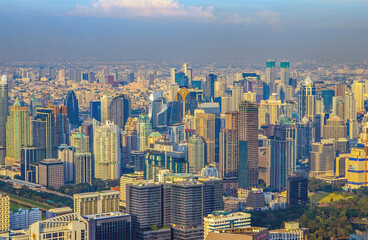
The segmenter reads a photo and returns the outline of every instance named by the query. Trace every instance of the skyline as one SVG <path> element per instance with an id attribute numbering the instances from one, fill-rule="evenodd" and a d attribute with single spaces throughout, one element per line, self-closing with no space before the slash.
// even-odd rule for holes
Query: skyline
<path id="1" fill-rule="evenodd" d="M 0 40 L 0 59 L 5 61 L 40 60 L 103 60 L 107 59 L 160 61 L 183 60 L 204 62 L 213 61 L 239 61 L 269 59 L 306 59 L 310 60 L 351 59 L 366 62 L 368 51 L 365 42 L 368 38 L 368 2 L 363 0 L 345 1 L 301 1 L 297 3 L 286 1 L 260 1 L 256 3 L 232 0 L 225 3 L 218 1 L 177 1 L 169 0 L 135 1 L 128 0 L 114 1 L 109 0 L 89 1 L 85 0 L 71 1 L 45 1 L 6 0 L 0 7 L 0 24 L 3 36 Z"/>

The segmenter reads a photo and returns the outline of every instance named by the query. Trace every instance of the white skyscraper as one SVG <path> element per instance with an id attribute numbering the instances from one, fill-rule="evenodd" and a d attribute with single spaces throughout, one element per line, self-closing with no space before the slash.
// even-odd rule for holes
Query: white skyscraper
<path id="1" fill-rule="evenodd" d="M 112 97 L 106 95 L 101 98 L 101 123 L 106 123 L 106 121 L 111 120 L 110 117 L 110 110 L 109 112 L 111 101 L 112 103 Z"/>
<path id="2" fill-rule="evenodd" d="M 65 75 L 65 69 L 61 69 L 60 71 L 59 69 L 58 76 L 58 81 L 63 82 L 64 82 L 66 78 L 65 77 L 66 73 Z"/>
<path id="3" fill-rule="evenodd" d="M 102 124 L 94 119 L 93 122 L 94 147 L 95 169 L 95 178 L 98 178 L 106 180 L 109 179 L 115 180 L 120 178 L 120 172 L 121 168 L 120 161 L 120 128 L 112 122 L 108 121 Z"/>

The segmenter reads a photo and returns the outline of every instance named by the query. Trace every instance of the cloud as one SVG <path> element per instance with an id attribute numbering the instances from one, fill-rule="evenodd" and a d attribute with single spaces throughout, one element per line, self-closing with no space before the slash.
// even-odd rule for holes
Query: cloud
<path id="1" fill-rule="evenodd" d="M 265 23 L 274 27 L 279 28 L 283 25 L 282 24 L 281 14 L 278 12 L 273 11 L 269 10 L 263 10 L 256 13 L 255 14 L 259 19 L 259 21 Z"/>
<path id="2" fill-rule="evenodd" d="M 145 17 L 152 17 L 156 18 L 163 17 L 190 18 L 202 18 L 208 19 L 213 18 L 213 7 L 205 7 L 187 6 L 181 3 L 177 0 L 99 0 L 88 6 L 78 4 L 75 9 L 68 13 L 69 15 L 86 16 L 96 16 L 107 17 L 122 18 Z"/>

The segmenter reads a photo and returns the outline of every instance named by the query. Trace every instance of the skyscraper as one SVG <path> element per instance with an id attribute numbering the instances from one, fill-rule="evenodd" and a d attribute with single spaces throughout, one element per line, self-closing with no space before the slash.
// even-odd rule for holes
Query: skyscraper
<path id="1" fill-rule="evenodd" d="M 224 188 L 232 188 L 237 189 L 238 185 L 238 176 L 239 154 L 239 137 L 238 124 L 239 112 L 229 112 L 225 114 L 225 128 L 221 130 L 220 134 L 219 167 L 219 177 L 224 180 Z"/>
<path id="2" fill-rule="evenodd" d="M 239 111 L 239 141 L 247 142 L 247 157 L 246 168 L 248 181 L 244 183 L 239 183 L 239 188 L 243 188 L 245 185 L 247 189 L 248 188 L 258 185 L 258 107 L 255 103 L 251 103 L 244 101 L 240 104 Z M 241 166 L 240 165 L 245 163 L 239 163 L 239 171 Z M 238 147 L 241 149 L 242 145 Z M 239 152 L 239 156 L 241 155 Z M 244 171 L 244 169 L 241 170 Z"/>
<path id="3" fill-rule="evenodd" d="M 0 233 L 9 231 L 10 229 L 10 217 L 9 219 L 10 211 L 10 197 L 4 193 L 0 193 L 0 211 L 1 209 L 0 218 Z"/>
<path id="4" fill-rule="evenodd" d="M 110 179 L 112 180 L 120 178 L 120 173 L 121 169 L 120 162 L 120 130 L 118 126 L 109 121 L 103 124 L 94 120 L 93 121 L 94 148 L 95 168 L 95 178 L 100 178 L 106 180 Z"/>
<path id="5" fill-rule="evenodd" d="M 96 119 L 96 120 L 101 122 L 101 101 L 97 100 L 95 101 L 90 101 L 90 118 L 92 119 Z"/>
<path id="6" fill-rule="evenodd" d="M 196 134 L 203 137 L 205 141 L 206 147 L 206 164 L 209 163 L 214 163 L 215 161 L 215 115 L 196 111 L 195 116 L 195 126 Z"/>
<path id="7" fill-rule="evenodd" d="M 51 187 L 57 189 L 63 185 L 64 185 L 64 166 L 63 162 L 59 159 L 43 159 L 39 164 L 39 184 L 40 184 L 48 188 Z"/>
<path id="8" fill-rule="evenodd" d="M 58 81 L 61 82 L 65 82 L 66 78 L 65 77 L 65 69 L 61 69 L 60 71 L 59 69 L 58 76 Z"/>
<path id="9" fill-rule="evenodd" d="M 354 139 L 359 137 L 358 123 L 357 120 L 357 110 L 356 105 L 357 103 L 351 88 L 346 88 L 346 90 L 344 100 L 344 122 L 349 124 L 348 125 L 348 135 L 350 139 Z"/>
<path id="10" fill-rule="evenodd" d="M 358 81 L 354 81 L 353 85 L 352 86 L 352 91 L 354 95 L 356 102 L 356 112 L 363 112 L 365 111 L 364 106 L 364 83 Z"/>
<path id="11" fill-rule="evenodd" d="M 22 106 L 18 99 L 14 102 L 14 105 L 10 107 L 10 114 L 7 119 L 6 128 L 7 149 L 6 152 L 6 164 L 13 165 L 16 161 L 20 163 L 21 157 L 21 149 L 24 147 L 32 146 L 32 129 L 31 122 L 32 118 L 29 115 L 26 107 Z"/>
<path id="12" fill-rule="evenodd" d="M 63 144 L 58 147 L 58 159 L 59 159 L 63 162 L 64 166 L 64 179 L 65 183 L 74 183 L 74 170 L 75 172 L 74 165 L 74 156 L 75 148 L 71 146 L 67 146 L 66 144 Z"/>
<path id="13" fill-rule="evenodd" d="M 239 106 L 243 97 L 243 87 L 240 82 L 235 82 L 233 83 L 232 94 L 232 109 L 233 111 L 237 111 L 239 110 Z"/>
<path id="14" fill-rule="evenodd" d="M 6 147 L 6 123 L 8 115 L 9 108 L 8 97 L 8 89 L 7 76 L 3 75 L 0 81 L 0 147 Z M 0 161 L 4 161 L 4 159 L 0 159 Z"/>
<path id="15" fill-rule="evenodd" d="M 66 98 L 64 103 L 67 107 L 67 114 L 70 124 L 78 126 L 79 124 L 79 109 L 78 100 L 73 90 L 69 90 Z"/>
<path id="16" fill-rule="evenodd" d="M 130 101 L 127 97 L 126 95 L 120 95 L 115 97 L 114 97 L 109 105 L 109 120 L 115 122 L 113 123 L 121 128 L 119 129 L 124 129 L 126 123 L 128 118 L 130 115 Z"/>
<path id="17" fill-rule="evenodd" d="M 32 121 L 32 125 L 33 145 L 39 149 L 40 153 L 41 160 L 48 158 L 55 158 L 57 155 L 57 150 L 55 144 L 55 117 L 52 109 L 46 108 L 37 108 L 36 113 L 35 120 Z"/>
<path id="18" fill-rule="evenodd" d="M 313 121 L 316 114 L 316 89 L 314 84 L 310 77 L 308 76 L 305 80 L 300 88 L 299 96 L 298 101 L 298 122 L 299 122 L 305 117 L 309 118 L 312 122 Z"/>
<path id="19" fill-rule="evenodd" d="M 205 165 L 205 144 L 203 138 L 197 135 L 194 135 L 189 138 L 187 145 L 188 147 L 188 152 L 189 172 L 192 173 L 197 173 L 202 170 L 202 169 Z"/>
<path id="20" fill-rule="evenodd" d="M 289 62 L 283 61 L 284 62 L 280 62 L 280 77 L 281 83 L 285 85 L 289 85 L 290 71 L 290 64 Z"/>
<path id="21" fill-rule="evenodd" d="M 150 119 L 150 123 L 151 121 L 152 128 L 156 128 L 159 126 L 163 126 L 167 125 L 167 118 L 168 120 L 167 113 L 168 115 L 167 110 L 168 109 L 165 98 L 163 96 L 163 91 L 158 91 L 152 93 L 149 98 L 149 105 L 148 116 Z"/>
<path id="22" fill-rule="evenodd" d="M 273 92 L 273 88 L 275 81 L 275 67 L 276 65 L 274 61 L 267 61 L 266 64 L 266 83 L 270 86 L 270 90 L 271 94 Z"/>
<path id="23" fill-rule="evenodd" d="M 149 118 L 146 114 L 142 114 L 138 116 L 137 131 L 137 150 L 144 151 L 146 146 L 148 145 L 148 137 L 152 132 L 152 128 Z"/>
<path id="24" fill-rule="evenodd" d="M 207 101 L 209 101 L 214 97 L 214 93 L 215 83 L 217 80 L 217 75 L 212 74 L 208 74 L 210 75 L 206 76 L 206 80 L 204 84 L 204 89 L 203 94 L 204 92 L 204 97 L 205 97 Z"/>

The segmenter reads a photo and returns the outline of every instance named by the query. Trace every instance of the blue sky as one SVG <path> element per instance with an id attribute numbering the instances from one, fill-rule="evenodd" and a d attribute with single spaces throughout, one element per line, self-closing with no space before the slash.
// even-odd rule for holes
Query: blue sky
<path id="1" fill-rule="evenodd" d="M 353 58 L 367 61 L 368 51 L 367 47 L 368 37 L 368 0 L 260 0 L 256 1 L 238 0 L 122 0 L 1 0 L 0 7 L 0 55 L 3 60 L 52 59 L 64 60 L 72 59 L 171 60 L 197 60 L 201 61 L 222 60 L 247 60 L 268 58 L 309 59 Z"/>

